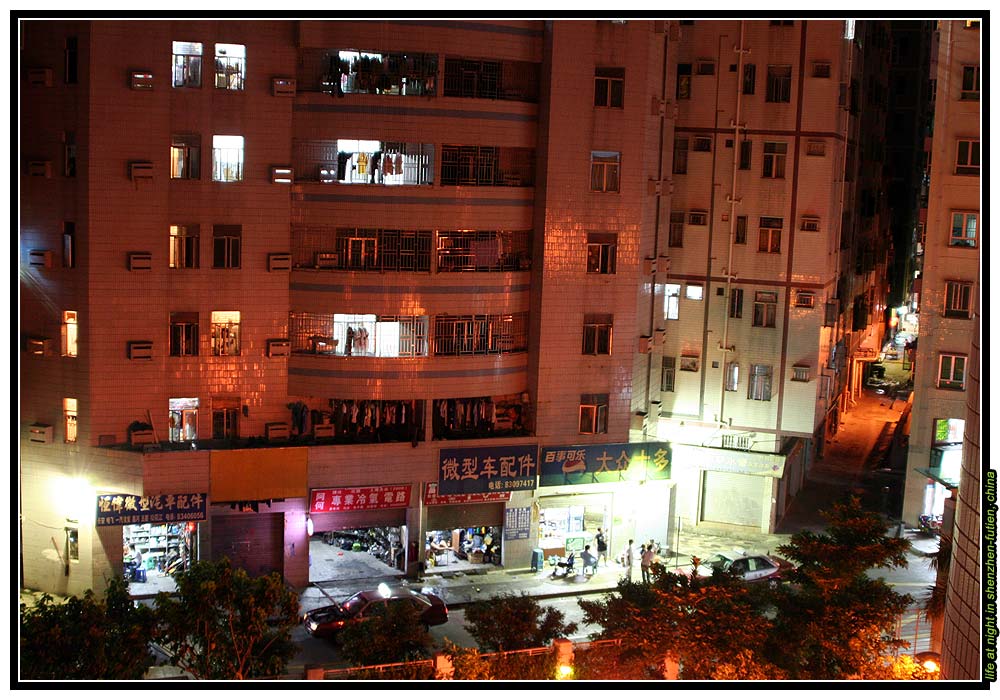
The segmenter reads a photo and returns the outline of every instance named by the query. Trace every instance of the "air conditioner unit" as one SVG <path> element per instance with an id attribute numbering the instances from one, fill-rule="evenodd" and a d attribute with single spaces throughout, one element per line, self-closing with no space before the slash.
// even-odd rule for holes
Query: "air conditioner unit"
<path id="1" fill-rule="evenodd" d="M 129 161 L 129 176 L 132 181 L 143 180 L 153 180 L 153 163 L 148 161 Z"/>
<path id="2" fill-rule="evenodd" d="M 146 71 L 131 71 L 129 75 L 130 88 L 134 90 L 152 90 L 154 87 L 154 78 L 153 73 Z"/>
<path id="3" fill-rule="evenodd" d="M 271 182 L 275 184 L 292 184 L 293 180 L 293 170 L 291 166 L 272 166 L 270 170 L 271 176 Z"/>
<path id="4" fill-rule="evenodd" d="M 289 339 L 268 339 L 267 344 L 267 356 L 272 357 L 282 356 L 286 357 L 291 354 L 291 347 Z"/>
<path id="5" fill-rule="evenodd" d="M 296 93 L 296 79 L 288 77 L 272 77 L 272 95 L 278 97 L 295 97 Z"/>
<path id="6" fill-rule="evenodd" d="M 657 273 L 657 260 L 654 258 L 645 258 L 643 261 L 643 274 L 648 276 Z"/>
<path id="7" fill-rule="evenodd" d="M 51 268 L 53 264 L 53 252 L 50 250 L 40 250 L 34 249 L 28 251 L 28 264 L 32 267 Z"/>
<path id="8" fill-rule="evenodd" d="M 28 435 L 29 443 L 36 444 L 51 444 L 53 441 L 53 426 L 45 424 L 35 423 L 29 426 L 29 433 Z"/>
<path id="9" fill-rule="evenodd" d="M 646 421 L 647 413 L 639 411 L 633 414 L 630 421 L 630 429 L 632 430 L 641 431 L 646 429 Z"/>
<path id="10" fill-rule="evenodd" d="M 265 426 L 265 433 L 266 439 L 270 441 L 287 440 L 290 438 L 290 427 L 288 423 L 279 422 L 281 423 L 267 423 Z"/>
<path id="11" fill-rule="evenodd" d="M 335 252 L 317 252 L 315 255 L 315 267 L 322 269 L 333 269 L 339 266 L 339 255 Z"/>
<path id="12" fill-rule="evenodd" d="M 318 424 L 313 426 L 313 436 L 316 438 L 333 438 L 335 435 L 335 426 L 332 424 Z"/>
<path id="13" fill-rule="evenodd" d="M 150 252 L 129 252 L 127 255 L 127 268 L 131 271 L 143 271 L 152 269 L 152 256 Z"/>
<path id="14" fill-rule="evenodd" d="M 660 196 L 666 194 L 673 194 L 673 184 L 672 180 L 662 180 L 664 181 L 650 179 L 647 183 L 647 194 L 650 196 Z"/>
<path id="15" fill-rule="evenodd" d="M 668 338 L 668 333 L 667 329 L 663 328 L 656 328 L 656 337 L 661 345 L 666 345 Z"/>
<path id="16" fill-rule="evenodd" d="M 53 83 L 53 72 L 51 68 L 38 67 L 34 68 L 29 68 L 27 74 L 29 86 L 46 87 L 52 87 Z"/>
<path id="17" fill-rule="evenodd" d="M 28 166 L 28 175 L 32 177 L 37 177 L 52 178 L 52 170 L 51 161 L 46 160 L 44 161 L 29 161 Z"/>
<path id="18" fill-rule="evenodd" d="M 290 271 L 292 268 L 292 258 L 290 253 L 284 252 L 278 253 L 268 253 L 267 266 L 269 272 L 278 271 Z"/>
<path id="19" fill-rule="evenodd" d="M 638 352 L 642 354 L 647 354 L 651 352 L 652 348 L 652 336 L 640 336 L 638 340 Z"/>
<path id="20" fill-rule="evenodd" d="M 153 341 L 127 341 L 127 355 L 130 360 L 152 360 Z"/>
<path id="21" fill-rule="evenodd" d="M 27 337 L 26 349 L 29 354 L 43 356 L 53 354 L 53 342 L 51 338 L 32 336 Z"/>

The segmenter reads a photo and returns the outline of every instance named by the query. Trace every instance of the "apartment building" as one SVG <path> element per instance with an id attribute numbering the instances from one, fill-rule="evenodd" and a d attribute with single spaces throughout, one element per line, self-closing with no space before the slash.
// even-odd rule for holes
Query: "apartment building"
<path id="1" fill-rule="evenodd" d="M 884 124 L 887 95 L 888 39 L 885 23 L 842 21 L 733 21 L 680 22 L 675 88 L 669 99 L 677 120 L 672 140 L 666 145 L 672 164 L 663 184 L 673 192 L 668 219 L 661 218 L 667 271 L 656 291 L 663 301 L 654 320 L 654 379 L 645 395 L 633 395 L 633 410 L 646 412 L 652 420 L 634 439 L 652 435 L 673 445 L 677 521 L 684 527 L 772 531 L 800 487 L 810 465 L 860 389 L 865 363 L 876 359 L 883 335 L 888 224 L 884 203 L 880 123 Z"/>
<path id="2" fill-rule="evenodd" d="M 980 38 L 979 21 L 939 21 L 931 66 L 931 79 L 935 86 L 933 133 L 930 139 L 930 171 L 919 297 L 919 335 L 914 366 L 914 400 L 902 519 L 915 526 L 923 515 L 943 520 L 941 532 L 951 532 L 962 461 L 962 446 L 966 416 L 970 347 L 979 316 L 974 311 L 979 293 L 980 257 L 979 211 L 980 207 Z"/>

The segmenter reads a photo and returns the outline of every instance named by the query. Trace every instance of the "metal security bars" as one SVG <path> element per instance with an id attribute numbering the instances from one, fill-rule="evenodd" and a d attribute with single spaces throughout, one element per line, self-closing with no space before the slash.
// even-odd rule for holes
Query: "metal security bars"
<path id="1" fill-rule="evenodd" d="M 498 354 L 527 351 L 527 339 L 528 315 L 525 311 L 512 314 L 503 314 L 448 316 L 444 315 L 435 317 L 433 345 L 435 355 L 475 355 Z"/>
<path id="2" fill-rule="evenodd" d="M 439 272 L 478 271 L 509 271 L 530 269 L 530 260 L 532 232 L 528 231 L 439 231 L 437 238 L 437 267 Z"/>
<path id="3" fill-rule="evenodd" d="M 523 187 L 534 186 L 534 149 L 507 147 L 443 145 L 440 185 L 500 186 Z"/>

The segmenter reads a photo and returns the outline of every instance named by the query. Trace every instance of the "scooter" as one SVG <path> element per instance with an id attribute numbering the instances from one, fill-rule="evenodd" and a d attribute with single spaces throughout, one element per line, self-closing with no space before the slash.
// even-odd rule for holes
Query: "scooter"
<path id="1" fill-rule="evenodd" d="M 575 553 L 571 553 L 566 560 L 559 560 L 555 562 L 553 573 L 551 574 L 551 578 L 567 578 L 571 573 L 575 575 Z"/>

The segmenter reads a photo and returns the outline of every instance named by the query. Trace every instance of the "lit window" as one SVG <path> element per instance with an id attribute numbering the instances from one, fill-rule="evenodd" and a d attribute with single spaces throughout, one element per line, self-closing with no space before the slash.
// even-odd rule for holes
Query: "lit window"
<path id="1" fill-rule="evenodd" d="M 704 288 L 702 285 L 687 284 L 685 290 L 685 297 L 690 300 L 703 300 Z"/>
<path id="2" fill-rule="evenodd" d="M 213 230 L 213 267 L 219 269 L 240 269 L 241 245 L 241 233 L 242 227 L 238 225 L 214 225 Z"/>
<path id="3" fill-rule="evenodd" d="M 772 366 L 759 364 L 751 364 L 749 376 L 748 399 L 762 401 L 771 401 L 772 370 Z"/>
<path id="4" fill-rule="evenodd" d="M 762 177 L 766 178 L 781 179 L 785 178 L 785 167 L 787 151 L 787 143 L 779 142 L 765 142 L 764 144 Z"/>
<path id="5" fill-rule="evenodd" d="M 600 192 L 619 192 L 619 185 L 620 153 L 614 152 L 594 151 L 591 155 L 591 191 Z"/>
<path id="6" fill-rule="evenodd" d="M 202 44 L 195 42 L 183 42 L 173 41 L 172 45 L 173 59 L 173 87 L 201 87 Z"/>
<path id="7" fill-rule="evenodd" d="M 244 136 L 213 135 L 213 180 L 223 182 L 241 181 L 243 177 L 244 153 Z"/>
<path id="8" fill-rule="evenodd" d="M 595 69 L 594 105 L 600 107 L 622 108 L 624 91 L 624 68 L 599 68 Z"/>
<path id="9" fill-rule="evenodd" d="M 957 146 L 957 153 L 955 174 L 962 175 L 979 175 L 980 171 L 980 144 L 979 140 L 959 140 Z"/>
<path id="10" fill-rule="evenodd" d="M 171 225 L 169 229 L 170 236 L 169 267 L 177 269 L 192 268 L 199 268 L 199 225 Z"/>
<path id="11" fill-rule="evenodd" d="M 792 67 L 789 65 L 780 65 L 776 66 L 768 66 L 767 73 L 767 81 L 766 102 L 790 102 L 791 88 L 791 81 Z"/>
<path id="12" fill-rule="evenodd" d="M 954 355 L 941 353 L 939 360 L 939 367 L 937 385 L 940 388 L 965 390 L 965 373 L 967 356 L 961 355 Z"/>
<path id="13" fill-rule="evenodd" d="M 607 234 L 589 233 L 587 247 L 587 272 L 597 274 L 615 274 L 616 266 L 617 234 Z"/>
<path id="14" fill-rule="evenodd" d="M 171 139 L 170 160 L 170 179 L 198 179 L 200 175 L 200 136 L 194 135 L 172 135 Z"/>
<path id="15" fill-rule="evenodd" d="M 582 395 L 579 410 L 579 434 L 603 434 L 608 432 L 608 394 Z"/>
<path id="16" fill-rule="evenodd" d="M 237 44 L 215 44 L 215 88 L 231 90 L 244 90 L 246 46 Z"/>
<path id="17" fill-rule="evenodd" d="M 757 292 L 755 296 L 752 324 L 755 327 L 759 327 L 774 328 L 776 323 L 777 292 L 769 291 L 767 292 Z"/>
<path id="18" fill-rule="evenodd" d="M 63 311 L 62 336 L 62 356 L 69 357 L 78 357 L 78 317 L 76 311 Z"/>
<path id="19" fill-rule="evenodd" d="M 612 347 L 613 325 L 612 317 L 606 314 L 587 314 L 584 318 L 582 355 L 610 355 Z"/>
<path id="20" fill-rule="evenodd" d="M 63 398 L 63 404 L 64 426 L 65 434 L 64 441 L 67 443 L 73 443 L 77 442 L 77 399 L 73 398 Z"/>
<path id="21" fill-rule="evenodd" d="M 79 528 L 66 527 L 65 532 L 67 557 L 72 561 L 79 561 Z"/>
<path id="22" fill-rule="evenodd" d="M 976 247 L 977 243 L 977 224 L 978 214 L 974 212 L 960 212 L 956 211 L 952 213 L 952 225 L 950 237 L 950 246 Z"/>
<path id="23" fill-rule="evenodd" d="M 168 419 L 169 442 L 180 442 L 196 440 L 198 436 L 197 423 L 197 416 L 199 405 L 199 398 L 169 398 L 168 403 L 169 410 Z"/>
<path id="24" fill-rule="evenodd" d="M 198 312 L 172 312 L 170 316 L 170 342 L 169 355 L 174 356 L 198 356 Z"/>
<path id="25" fill-rule="evenodd" d="M 739 382 L 739 364 L 735 362 L 726 363 L 725 374 L 725 391 L 737 391 Z"/>
<path id="26" fill-rule="evenodd" d="M 967 318 L 971 317 L 972 301 L 972 283 L 961 281 L 946 281 L 945 288 L 945 305 L 944 312 L 946 317 Z"/>
<path id="27" fill-rule="evenodd" d="M 803 291 L 797 291 L 795 294 L 795 307 L 813 308 L 815 304 L 815 295 L 813 292 Z"/>
<path id="28" fill-rule="evenodd" d="M 211 340 L 212 354 L 216 356 L 235 356 L 240 354 L 240 311 L 212 311 L 211 316 Z"/>
<path id="29" fill-rule="evenodd" d="M 681 288 L 679 284 L 664 284 L 665 306 L 665 318 L 671 320 L 677 320 L 679 317 L 679 304 Z"/>
<path id="30" fill-rule="evenodd" d="M 808 382 L 810 379 L 811 368 L 806 365 L 793 365 L 792 370 L 792 381 L 803 382 Z"/>

